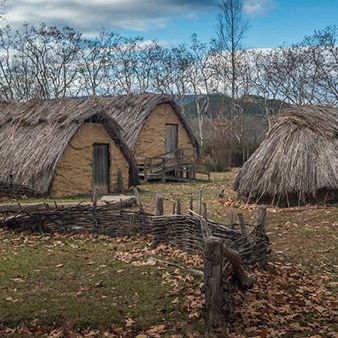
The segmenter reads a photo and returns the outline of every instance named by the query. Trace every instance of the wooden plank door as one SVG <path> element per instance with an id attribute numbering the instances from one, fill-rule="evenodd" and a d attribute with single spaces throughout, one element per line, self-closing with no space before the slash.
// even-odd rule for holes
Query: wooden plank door
<path id="1" fill-rule="evenodd" d="M 93 174 L 93 186 L 97 188 L 99 193 L 104 194 L 109 192 L 109 183 L 110 181 L 109 176 L 110 169 L 109 171 L 110 163 L 109 148 L 109 144 L 94 144 L 93 149 L 93 160 L 92 164 Z"/>
<path id="2" fill-rule="evenodd" d="M 165 141 L 166 145 L 166 152 L 175 152 L 178 148 L 178 125 L 176 124 L 166 124 L 166 137 Z"/>

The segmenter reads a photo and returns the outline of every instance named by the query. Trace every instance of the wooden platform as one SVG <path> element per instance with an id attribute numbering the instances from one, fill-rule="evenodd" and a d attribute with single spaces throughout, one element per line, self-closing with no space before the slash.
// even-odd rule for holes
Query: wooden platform
<path id="1" fill-rule="evenodd" d="M 164 182 L 169 181 L 188 182 L 186 181 L 195 180 L 203 174 L 207 180 L 210 180 L 210 170 L 206 165 L 196 160 L 194 155 L 187 153 L 187 151 L 183 149 L 178 149 L 177 151 L 165 153 L 154 157 L 149 157 L 138 161 L 139 177 L 146 182 L 155 180 Z"/>

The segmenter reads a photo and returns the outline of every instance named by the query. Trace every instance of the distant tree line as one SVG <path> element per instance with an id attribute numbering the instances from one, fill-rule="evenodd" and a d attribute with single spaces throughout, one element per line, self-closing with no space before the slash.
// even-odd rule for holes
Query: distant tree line
<path id="1" fill-rule="evenodd" d="M 200 141 L 208 155 L 220 158 L 215 163 L 216 169 L 232 164 L 234 152 L 241 153 L 242 162 L 249 156 L 261 130 L 252 119 L 244 115 L 241 101 L 254 96 L 259 97 L 264 112 L 262 116 L 267 126 L 271 128 L 271 118 L 286 104 L 316 104 L 338 106 L 338 62 L 337 27 L 331 26 L 304 38 L 304 40 L 291 46 L 282 46 L 278 48 L 257 50 L 243 48 L 242 42 L 247 26 L 242 14 L 242 2 L 238 0 L 225 0 L 220 3 L 218 31 L 217 37 L 209 43 L 204 43 L 198 40 L 197 36 L 193 35 L 188 43 L 175 46 L 163 46 L 156 41 L 148 41 L 141 37 L 127 38 L 115 32 L 102 31 L 96 38 L 88 38 L 69 27 L 59 28 L 43 24 L 36 26 L 25 24 L 21 30 L 15 32 L 9 25 L 0 29 L 0 99 L 25 101 L 34 98 L 48 99 L 53 98 L 153 92 L 169 94 L 175 97 L 180 103 L 184 103 L 188 95 L 192 98 L 196 114 L 193 122 Z M 213 94 L 231 98 L 231 105 L 225 105 L 210 115 L 210 99 Z M 218 155 L 212 154 L 215 144 L 220 145 L 220 139 L 223 149 L 228 149 Z M 270 103 L 278 99 L 281 103 L 276 112 L 276 106 Z M 232 2 L 240 7 L 229 6 Z M 223 159 L 224 164 L 217 163 Z"/>

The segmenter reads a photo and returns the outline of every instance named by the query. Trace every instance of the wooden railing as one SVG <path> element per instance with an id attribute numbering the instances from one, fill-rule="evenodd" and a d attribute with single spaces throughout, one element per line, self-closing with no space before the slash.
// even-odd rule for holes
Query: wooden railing
<path id="1" fill-rule="evenodd" d="M 207 175 L 210 181 L 210 169 L 204 164 L 197 161 L 194 150 L 190 149 L 180 148 L 173 152 L 168 152 L 152 157 L 145 157 L 143 165 L 139 167 L 143 171 L 144 181 L 146 182 L 150 179 L 160 179 L 163 183 L 168 179 L 183 181 L 197 178 L 197 174 Z"/>

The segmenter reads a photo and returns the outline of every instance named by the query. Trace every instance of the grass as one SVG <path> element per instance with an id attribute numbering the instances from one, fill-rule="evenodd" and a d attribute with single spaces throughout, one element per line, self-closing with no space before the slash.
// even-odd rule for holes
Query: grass
<path id="1" fill-rule="evenodd" d="M 181 305 L 172 303 L 174 297 L 170 295 L 170 287 L 162 283 L 162 275 L 163 271 L 154 266 L 145 266 L 139 267 L 115 259 L 116 252 L 123 250 L 128 250 L 128 243 L 117 243 L 104 237 L 97 238 L 30 235 L 26 236 L 8 232 L 2 232 L 1 237 L 0 296 L 0 318 L 3 325 L 14 327 L 23 322 L 28 323 L 39 317 L 39 325 L 56 326 L 63 325 L 65 321 L 72 322 L 79 327 L 85 327 L 89 325 L 93 327 L 108 327 L 113 323 L 124 324 L 127 318 L 134 318 L 133 329 L 138 330 L 166 321 L 174 322 L 181 313 Z"/>
<path id="2" fill-rule="evenodd" d="M 271 238 L 274 251 L 284 261 L 301 264 L 311 271 L 323 271 L 332 272 L 337 271 L 338 265 L 338 204 L 327 207 L 323 206 L 308 206 L 292 208 L 269 208 L 267 230 Z M 184 212 L 188 207 L 190 197 L 192 193 L 197 208 L 199 197 L 199 191 L 202 190 L 208 209 L 208 217 L 214 220 L 222 222 L 229 222 L 230 210 L 232 209 L 237 213 L 242 213 L 248 222 L 254 222 L 256 216 L 257 206 L 240 203 L 237 199 L 232 187 L 235 171 L 231 171 L 224 173 L 213 173 L 211 182 L 183 184 L 172 183 L 164 184 L 152 184 L 142 185 L 142 197 L 148 211 L 153 212 L 154 192 L 164 195 L 166 212 L 171 212 L 174 201 L 178 198 L 183 199 Z M 221 199 L 217 196 L 223 188 L 225 192 L 225 198 Z"/>
<path id="3" fill-rule="evenodd" d="M 125 328 L 129 317 L 134 321 L 130 326 L 131 337 L 154 326 L 165 323 L 168 328 L 167 337 L 172 333 L 204 332 L 204 324 L 198 318 L 192 322 L 189 317 L 195 310 L 187 311 L 186 304 L 192 292 L 199 290 L 199 282 L 191 281 L 183 274 L 178 275 L 174 268 L 165 268 L 155 265 L 134 265 L 133 258 L 143 260 L 146 252 L 162 257 L 163 253 L 151 251 L 147 239 L 114 239 L 103 236 L 22 234 L 0 229 L 0 327 L 15 327 L 19 325 L 29 325 L 37 319 L 40 325 L 48 327 L 68 326 L 83 329 L 89 327 L 95 329 L 110 328 L 113 323 Z M 310 276 L 325 276 L 325 286 L 332 292 L 337 292 L 338 242 L 338 207 L 304 206 L 306 207 L 285 209 L 269 208 L 267 230 L 271 239 L 273 249 L 272 260 L 282 265 L 302 267 Z M 204 198 L 207 203 L 209 218 L 224 222 L 229 220 L 230 210 L 243 213 L 248 222 L 254 222 L 257 206 L 240 203 L 231 189 L 235 171 L 224 173 L 213 173 L 211 182 L 194 182 L 187 184 L 172 183 L 160 184 L 145 184 L 140 187 L 141 197 L 146 210 L 152 212 L 156 193 L 164 195 L 166 212 L 171 212 L 174 201 L 180 197 L 183 202 L 183 211 L 186 211 L 191 194 L 194 198 L 196 208 L 200 189 L 204 194 Z M 226 197 L 220 200 L 218 193 L 224 188 Z M 169 258 L 182 263 L 181 256 Z M 83 197 L 77 197 L 70 200 L 80 201 Z M 169 276 L 164 273 L 169 270 Z"/>

